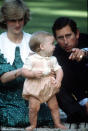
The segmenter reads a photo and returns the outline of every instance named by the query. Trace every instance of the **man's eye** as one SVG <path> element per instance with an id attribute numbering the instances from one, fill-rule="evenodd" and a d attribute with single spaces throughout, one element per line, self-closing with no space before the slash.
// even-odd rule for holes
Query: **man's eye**
<path id="1" fill-rule="evenodd" d="M 64 39 L 64 36 L 60 36 L 58 37 L 56 38 L 58 39 Z"/>
<path id="2" fill-rule="evenodd" d="M 71 37 L 72 34 L 67 34 L 66 36 L 67 38 Z"/>

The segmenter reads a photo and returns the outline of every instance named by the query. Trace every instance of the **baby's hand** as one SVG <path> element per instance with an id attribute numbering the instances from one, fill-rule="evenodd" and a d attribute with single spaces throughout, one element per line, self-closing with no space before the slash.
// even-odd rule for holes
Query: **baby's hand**
<path id="1" fill-rule="evenodd" d="M 60 88 L 61 86 L 61 82 L 60 82 L 56 80 L 55 81 L 55 87 Z"/>
<path id="2" fill-rule="evenodd" d="M 52 81 L 51 82 L 54 87 L 60 88 L 61 86 L 61 82 L 57 81 L 56 79 L 52 79 Z"/>
<path id="3" fill-rule="evenodd" d="M 55 77 L 55 71 L 52 69 L 51 68 L 50 76 Z"/>
<path id="4" fill-rule="evenodd" d="M 33 74 L 35 78 L 41 78 L 43 75 L 42 71 L 34 71 Z"/>

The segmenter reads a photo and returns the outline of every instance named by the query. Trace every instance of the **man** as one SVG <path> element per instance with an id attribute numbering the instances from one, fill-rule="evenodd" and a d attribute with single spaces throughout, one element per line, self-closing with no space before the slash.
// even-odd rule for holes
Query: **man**
<path id="1" fill-rule="evenodd" d="M 54 56 L 56 56 L 60 65 L 62 66 L 64 74 L 64 77 L 62 83 L 62 87 L 59 93 L 58 95 L 57 93 L 57 100 L 58 98 L 60 108 L 67 114 L 67 122 L 84 122 L 84 121 L 88 122 L 88 57 L 87 59 L 88 53 L 87 49 L 88 45 L 88 34 L 81 34 L 77 28 L 76 22 L 67 17 L 60 17 L 62 18 L 57 18 L 54 23 L 52 29 L 54 36 L 57 42 L 56 47 L 54 52 Z"/>

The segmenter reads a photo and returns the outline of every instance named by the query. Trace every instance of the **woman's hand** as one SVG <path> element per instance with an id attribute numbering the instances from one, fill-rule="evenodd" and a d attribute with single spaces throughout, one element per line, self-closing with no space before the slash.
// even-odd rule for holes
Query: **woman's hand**
<path id="1" fill-rule="evenodd" d="M 33 74 L 34 77 L 37 78 L 41 78 L 43 75 L 42 71 L 34 71 Z"/>

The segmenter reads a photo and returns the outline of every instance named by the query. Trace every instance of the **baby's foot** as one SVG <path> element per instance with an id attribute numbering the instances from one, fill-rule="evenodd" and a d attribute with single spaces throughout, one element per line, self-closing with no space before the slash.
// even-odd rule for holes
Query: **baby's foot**
<path id="1" fill-rule="evenodd" d="M 62 129 L 66 129 L 68 128 L 63 125 L 63 124 L 59 124 L 54 127 Z"/>
<path id="2" fill-rule="evenodd" d="M 26 128 L 26 131 L 34 131 L 32 130 L 36 127 L 32 126 L 30 126 Z"/>

